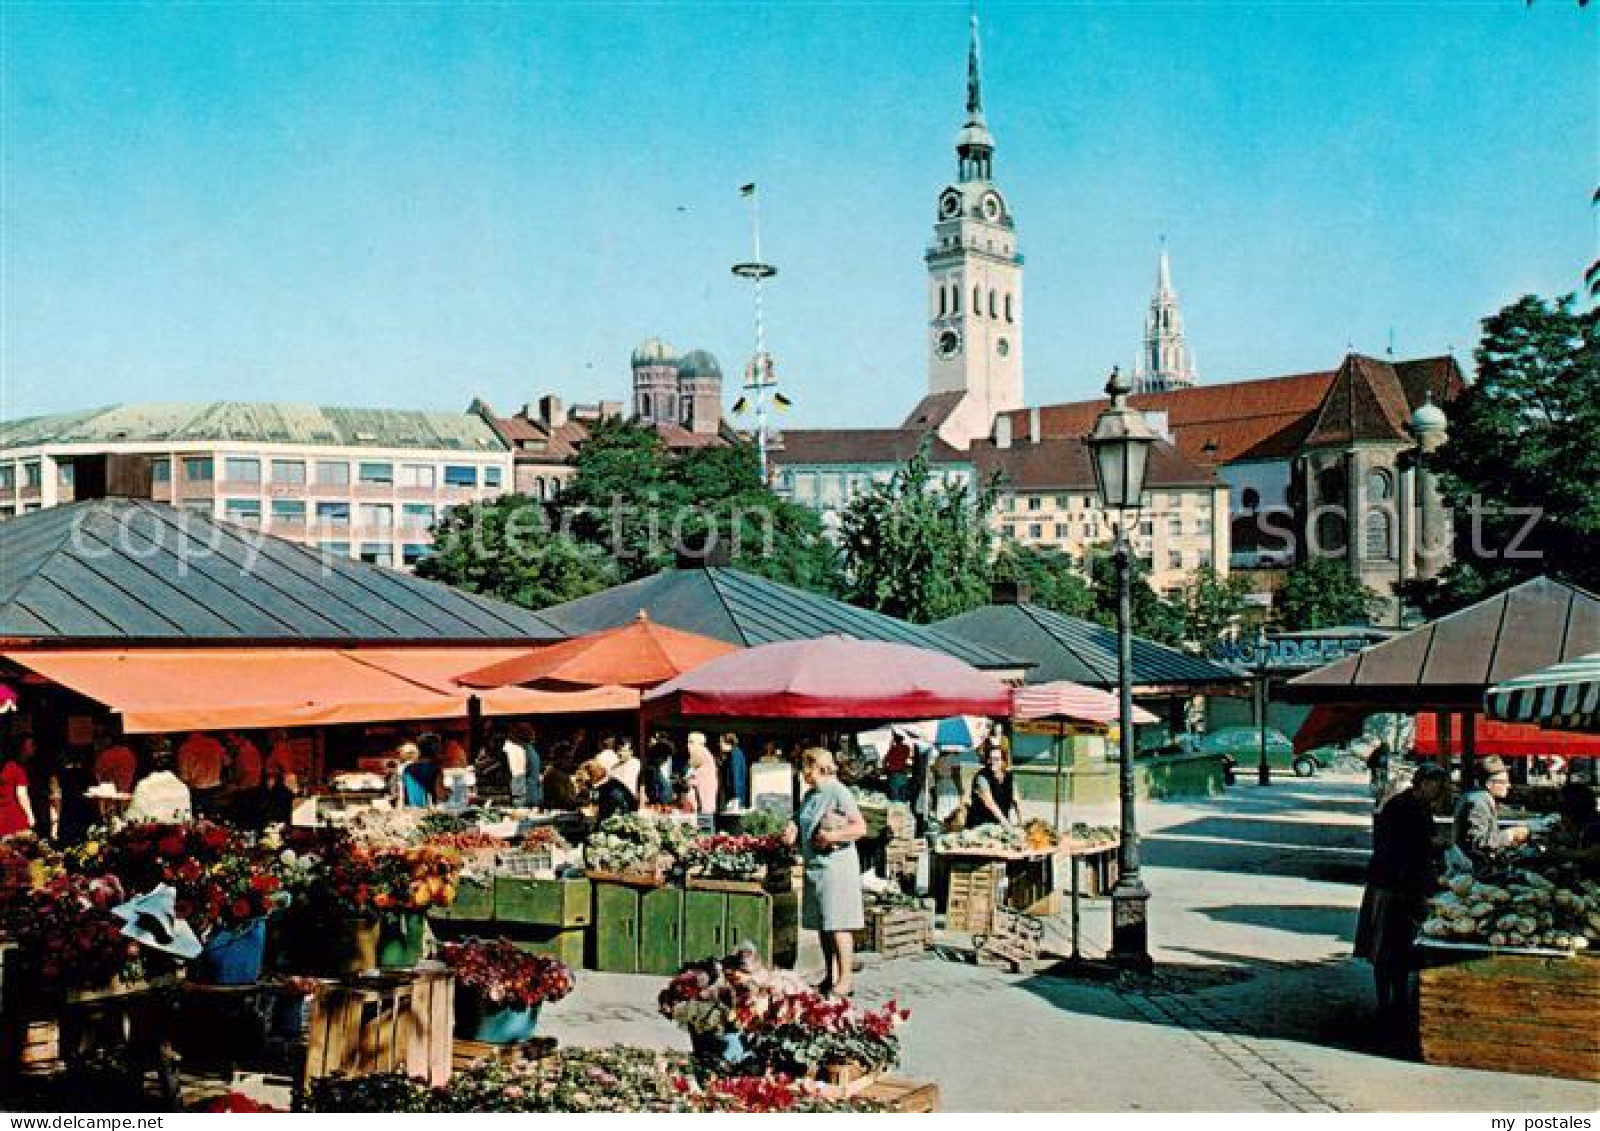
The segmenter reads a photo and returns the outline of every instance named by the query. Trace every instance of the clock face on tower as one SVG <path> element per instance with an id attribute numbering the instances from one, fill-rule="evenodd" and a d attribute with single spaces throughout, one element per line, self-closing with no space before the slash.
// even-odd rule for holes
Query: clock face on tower
<path id="1" fill-rule="evenodd" d="M 959 214 L 961 206 L 961 198 L 960 193 L 952 189 L 945 192 L 940 198 L 938 211 L 941 219 L 953 219 Z"/>
<path id="2" fill-rule="evenodd" d="M 939 356 L 946 358 L 954 357 L 960 352 L 962 344 L 961 333 L 953 328 L 944 328 L 936 332 L 935 348 Z"/>
<path id="3" fill-rule="evenodd" d="M 997 222 L 1003 214 L 1003 206 L 997 194 L 990 192 L 983 197 L 980 206 L 983 217 L 990 222 Z"/>

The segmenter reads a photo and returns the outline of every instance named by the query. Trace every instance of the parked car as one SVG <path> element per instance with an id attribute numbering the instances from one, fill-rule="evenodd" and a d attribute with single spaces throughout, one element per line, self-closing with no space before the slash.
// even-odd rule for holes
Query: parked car
<path id="1" fill-rule="evenodd" d="M 1225 770 L 1231 780 L 1236 770 L 1251 771 L 1260 764 L 1263 736 L 1258 727 L 1227 727 L 1202 735 L 1188 736 L 1187 749 L 1222 756 Z M 1267 761 L 1269 768 L 1282 770 L 1291 769 L 1298 777 L 1309 778 L 1324 767 L 1317 750 L 1296 755 L 1291 740 L 1281 732 L 1270 728 L 1265 731 Z"/>

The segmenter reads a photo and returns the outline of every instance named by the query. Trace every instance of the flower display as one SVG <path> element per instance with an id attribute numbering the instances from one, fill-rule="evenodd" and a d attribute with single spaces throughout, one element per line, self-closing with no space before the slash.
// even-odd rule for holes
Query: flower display
<path id="1" fill-rule="evenodd" d="M 898 1029 L 910 1015 L 893 1001 L 876 1010 L 862 1010 L 848 1002 L 822 996 L 791 972 L 766 968 L 747 949 L 718 962 L 693 963 L 683 968 L 658 995 L 658 1011 L 691 1034 L 738 1033 L 749 1054 L 738 1066 L 742 1072 L 802 1074 L 828 1064 L 856 1064 L 873 1071 L 894 1066 L 899 1061 Z"/>
<path id="2" fill-rule="evenodd" d="M 400 1074 L 322 1078 L 312 1082 L 299 1110 L 318 1112 L 359 1113 L 417 1112 L 438 1113 L 517 1113 L 872 1112 L 880 1109 L 862 1098 L 836 1099 L 819 1096 L 802 1081 L 780 1076 L 761 1078 L 697 1077 L 694 1066 L 686 1055 L 615 1046 L 607 1048 L 564 1048 L 546 1060 L 514 1061 L 484 1060 L 456 1070 L 448 1084 L 435 1088 Z"/>
<path id="3" fill-rule="evenodd" d="M 780 836 L 720 835 L 696 838 L 686 855 L 686 865 L 708 877 L 732 880 L 758 878 L 773 870 L 787 867 L 792 859 L 792 851 Z"/>
<path id="4" fill-rule="evenodd" d="M 62 872 L 64 865 L 62 857 L 49 843 L 30 832 L 22 832 L 0 839 L 0 900 L 9 892 L 41 888 Z"/>
<path id="5" fill-rule="evenodd" d="M 234 929 L 247 925 L 281 904 L 283 883 L 276 856 L 253 836 L 204 820 L 179 823 L 134 823 L 82 848 L 79 866 L 117 875 L 130 893 L 144 893 L 165 882 L 176 890 L 176 913 L 203 937 L 215 928 Z"/>
<path id="6" fill-rule="evenodd" d="M 455 974 L 458 986 L 467 987 L 479 993 L 487 1002 L 499 1007 L 523 1009 L 563 999 L 573 991 L 575 983 L 571 969 L 559 959 L 525 952 L 507 939 L 449 942 L 441 945 L 439 957 Z"/>
<path id="7" fill-rule="evenodd" d="M 305 913 L 330 918 L 367 918 L 383 912 L 423 911 L 430 907 L 446 907 L 453 903 L 462 867 L 461 855 L 452 848 L 426 843 L 412 846 L 367 844 L 339 830 L 295 830 L 286 833 L 279 863 L 287 869 L 295 896 Z"/>
<path id="8" fill-rule="evenodd" d="M 21 974 L 16 983 L 44 996 L 103 987 L 119 977 L 131 980 L 141 976 L 141 951 L 138 942 L 121 935 L 123 924 L 110 910 L 125 901 L 125 891 L 116 878 L 59 874 L 40 887 L 14 891 L 0 902 L 0 932 L 18 944 Z"/>
<path id="9" fill-rule="evenodd" d="M 694 833 L 682 823 L 625 814 L 610 818 L 592 835 L 585 846 L 585 861 L 591 870 L 620 873 L 678 872 L 693 850 Z"/>

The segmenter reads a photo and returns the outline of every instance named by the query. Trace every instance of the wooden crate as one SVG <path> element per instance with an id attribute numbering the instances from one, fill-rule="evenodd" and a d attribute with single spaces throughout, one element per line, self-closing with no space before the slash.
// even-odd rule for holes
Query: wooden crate
<path id="1" fill-rule="evenodd" d="M 905 838 L 893 838 L 886 842 L 884 853 L 885 878 L 903 880 L 915 880 L 921 859 L 925 855 L 927 848 L 926 842 L 919 838 L 909 837 Z"/>
<path id="2" fill-rule="evenodd" d="M 931 1082 L 916 1081 L 890 1077 L 880 1077 L 872 1085 L 858 1094 L 860 1098 L 880 1105 L 894 1113 L 935 1113 L 939 1111 L 940 1094 L 938 1084 Z"/>
<path id="3" fill-rule="evenodd" d="M 480 882 L 464 879 L 457 885 L 455 901 L 448 907 L 431 909 L 429 913 L 431 918 L 450 921 L 456 920 L 489 921 L 495 919 L 496 891 L 494 881 Z"/>
<path id="4" fill-rule="evenodd" d="M 868 908 L 865 913 L 865 929 L 856 933 L 858 951 L 877 953 L 890 959 L 923 953 L 932 943 L 932 921 L 927 912 L 916 908 Z"/>
<path id="5" fill-rule="evenodd" d="M 1006 861 L 1007 888 L 1005 904 L 1008 908 L 1035 915 L 1050 916 L 1061 912 L 1061 896 L 1054 883 L 1054 869 L 1050 857 L 1043 856 Z"/>
<path id="6" fill-rule="evenodd" d="M 1600 960 L 1584 955 L 1556 958 L 1500 952 L 1446 949 L 1424 945 L 1419 1002 L 1419 1031 L 1424 1063 L 1532 1074 L 1600 1082 L 1600 1030 L 1594 1022 L 1600 1015 Z"/>
<path id="7" fill-rule="evenodd" d="M 555 1054 L 558 1046 L 556 1038 L 534 1037 L 524 1042 L 507 1045 L 456 1038 L 453 1043 L 453 1067 L 458 1070 L 478 1061 L 489 1060 L 505 1063 L 548 1060 Z"/>
<path id="8" fill-rule="evenodd" d="M 581 927 L 589 925 L 593 920 L 591 882 L 587 879 L 539 879 L 528 877 L 497 876 L 494 888 L 494 918 L 500 922 L 521 923 L 546 927 Z"/>
<path id="9" fill-rule="evenodd" d="M 312 1080 L 340 1073 L 351 1077 L 402 1071 L 435 1084 L 447 1083 L 451 1072 L 454 1013 L 454 979 L 447 971 L 420 971 L 369 978 L 320 982 L 311 993 L 303 1032 L 289 1041 L 299 1047 L 298 1085 L 303 1088 Z"/>
<path id="10" fill-rule="evenodd" d="M 59 1022 L 52 1020 L 18 1020 L 7 1019 L 0 1040 L 0 1059 L 4 1059 L 0 1071 L 0 1080 L 14 1076 L 52 1075 L 64 1069 Z"/>
<path id="11" fill-rule="evenodd" d="M 1000 883 L 1005 874 L 1005 862 L 977 858 L 951 856 L 947 860 L 948 871 L 946 911 L 947 928 L 953 930 L 984 934 L 990 930 L 999 902 L 998 894 Z"/>
<path id="12" fill-rule="evenodd" d="M 1043 922 L 1035 916 L 1002 909 L 996 913 L 993 929 L 989 933 L 976 936 L 974 940 L 975 959 L 979 966 L 1005 966 L 1016 972 L 1023 971 L 1039 958 L 1043 937 Z"/>

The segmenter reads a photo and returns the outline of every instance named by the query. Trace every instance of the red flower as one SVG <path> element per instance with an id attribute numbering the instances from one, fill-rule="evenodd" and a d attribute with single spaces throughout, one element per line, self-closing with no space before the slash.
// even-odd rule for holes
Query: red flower
<path id="1" fill-rule="evenodd" d="M 234 900 L 230 908 L 233 917 L 238 920 L 244 920 L 252 917 L 253 906 L 249 900 L 241 897 Z"/>
<path id="2" fill-rule="evenodd" d="M 169 857 L 179 857 L 183 855 L 185 850 L 185 842 L 181 833 L 174 833 L 160 838 L 157 848 L 161 855 Z"/>

